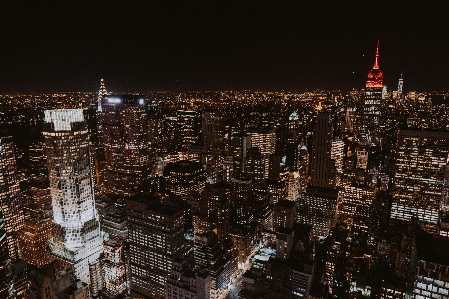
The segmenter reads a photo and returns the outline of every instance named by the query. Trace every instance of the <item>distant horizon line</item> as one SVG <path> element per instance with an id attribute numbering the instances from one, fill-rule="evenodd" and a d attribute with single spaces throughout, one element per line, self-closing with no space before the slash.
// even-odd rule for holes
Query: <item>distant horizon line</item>
<path id="1" fill-rule="evenodd" d="M 321 92 L 339 92 L 360 91 L 364 91 L 366 87 L 364 88 L 340 89 L 325 89 L 303 90 L 297 90 L 295 91 L 283 89 L 277 90 L 270 90 L 248 89 L 208 89 L 200 90 L 202 89 L 190 90 L 159 90 L 137 91 L 128 91 L 108 92 L 108 95 L 142 94 L 147 93 L 198 93 L 205 92 L 203 93 L 214 92 L 246 92 L 269 93 L 283 93 L 283 92 L 295 94 L 296 93 Z M 9 91 L 0 91 L 0 95 L 21 94 L 62 94 L 66 93 L 73 94 L 84 94 L 89 93 L 94 94 L 98 94 L 98 91 Z M 448 93 L 449 89 L 445 89 L 437 90 L 434 89 L 429 91 L 421 90 L 410 90 L 402 93 L 406 94 L 410 92 L 422 92 L 427 93 L 431 92 L 438 93 Z M 395 90 L 387 90 L 388 92 L 397 91 Z"/>

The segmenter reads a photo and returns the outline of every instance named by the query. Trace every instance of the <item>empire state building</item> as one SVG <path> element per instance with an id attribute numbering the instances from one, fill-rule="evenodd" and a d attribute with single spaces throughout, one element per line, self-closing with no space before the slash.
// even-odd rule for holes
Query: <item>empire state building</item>
<path id="1" fill-rule="evenodd" d="M 379 67 L 379 42 L 378 40 L 374 64 L 371 70 L 369 71 L 366 82 L 366 86 L 364 98 L 364 103 L 362 117 L 361 140 L 364 143 L 368 145 L 381 145 L 380 132 L 382 100 L 382 93 L 384 85 L 383 74 Z"/>

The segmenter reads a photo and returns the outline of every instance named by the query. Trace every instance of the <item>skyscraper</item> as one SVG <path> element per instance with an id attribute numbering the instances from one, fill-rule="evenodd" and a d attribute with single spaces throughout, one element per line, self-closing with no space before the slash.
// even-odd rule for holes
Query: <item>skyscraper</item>
<path id="1" fill-rule="evenodd" d="M 200 115 L 197 111 L 189 110 L 177 110 L 176 134 L 176 138 L 175 140 L 177 143 L 176 147 L 177 151 L 187 151 L 191 146 L 199 141 L 198 139 L 200 135 L 201 125 Z"/>
<path id="2" fill-rule="evenodd" d="M 301 140 L 301 136 L 302 138 L 300 131 L 302 124 L 303 121 L 295 110 L 289 116 L 287 124 L 288 128 L 286 141 L 289 143 L 299 143 Z"/>
<path id="3" fill-rule="evenodd" d="M 165 298 L 165 284 L 173 265 L 174 261 L 183 256 L 185 243 L 184 234 L 184 210 L 163 204 L 156 200 L 152 201 L 148 198 L 142 195 L 137 195 L 127 200 L 126 204 L 128 223 L 129 257 L 130 261 L 131 289 L 131 294 L 133 298 L 147 298 L 145 296 L 152 298 Z"/>
<path id="4" fill-rule="evenodd" d="M 344 147 L 345 145 L 342 139 L 334 139 L 332 143 L 331 154 L 331 158 L 334 162 L 335 164 L 335 168 L 336 186 L 340 185 L 340 182 L 343 170 L 344 152 Z"/>
<path id="5" fill-rule="evenodd" d="M 9 293 L 9 289 L 11 281 L 11 266 L 8 251 L 7 234 L 5 222 L 3 216 L 1 209 L 0 211 L 0 298 L 8 298 Z"/>
<path id="6" fill-rule="evenodd" d="M 364 98 L 364 105 L 362 119 L 361 138 L 363 143 L 369 144 L 380 145 L 380 131 L 381 119 L 382 97 L 382 92 L 384 85 L 382 72 L 379 68 L 378 59 L 379 61 L 379 43 L 378 41 L 376 50 L 375 61 L 373 67 L 368 74 Z"/>
<path id="7" fill-rule="evenodd" d="M 24 217 L 21 193 L 19 187 L 19 181 L 13 141 L 11 136 L 4 136 L 0 135 L 0 208 L 3 214 L 7 236 L 9 256 L 13 262 L 18 259 L 17 232 L 23 229 L 24 225 Z"/>
<path id="8" fill-rule="evenodd" d="M 253 195 L 253 188 L 251 178 L 248 173 L 239 172 L 235 173 L 233 178 L 231 178 L 231 202 L 230 209 L 231 223 L 233 224 L 237 223 L 243 225 L 248 225 L 253 219 L 252 199 Z"/>
<path id="9" fill-rule="evenodd" d="M 105 150 L 106 164 L 104 183 L 104 191 L 106 193 L 124 196 L 130 196 L 139 193 L 147 187 L 151 173 L 151 163 L 148 137 L 147 106 L 147 100 L 143 97 L 132 95 L 125 95 L 121 96 L 108 96 L 104 98 L 102 102 L 103 116 L 103 132 Z"/>
<path id="10" fill-rule="evenodd" d="M 297 207 L 297 203 L 293 201 L 285 200 L 280 200 L 274 205 L 273 210 L 273 229 L 276 230 L 280 227 L 284 227 L 289 229 L 293 229 L 296 222 Z"/>
<path id="11" fill-rule="evenodd" d="M 224 121 L 223 116 L 221 112 L 217 110 L 212 110 L 208 111 L 202 111 L 202 128 L 203 144 L 207 149 L 211 153 L 215 155 L 221 153 L 224 149 Z"/>
<path id="12" fill-rule="evenodd" d="M 91 170 L 88 133 L 81 109 L 45 110 L 44 134 L 48 163 L 50 186 L 52 199 L 54 228 L 53 237 L 49 241 L 50 250 L 56 257 L 74 266 L 76 277 L 85 283 L 96 285 L 100 284 L 96 280 L 99 276 L 93 269 L 99 269 L 99 258 L 103 249 L 98 214 L 95 208 L 92 174 Z"/>
<path id="13" fill-rule="evenodd" d="M 98 144 L 97 145 L 100 150 L 104 150 L 103 127 L 103 116 L 102 112 L 103 112 L 102 106 L 102 102 L 103 98 L 107 95 L 107 91 L 105 87 L 103 79 L 101 79 L 100 84 L 100 88 L 98 93 L 97 108 L 97 140 Z"/>
<path id="14" fill-rule="evenodd" d="M 47 241 L 51 238 L 52 228 L 52 224 L 51 220 L 48 216 L 41 212 L 42 213 L 36 213 L 33 218 L 25 220 L 24 229 L 18 232 L 18 243 L 20 251 L 20 257 L 28 263 L 40 267 L 50 263 L 54 258 L 48 250 L 47 247 Z"/>
<path id="15" fill-rule="evenodd" d="M 195 162 L 187 160 L 183 160 L 173 163 L 169 163 L 164 170 L 164 176 L 166 180 L 166 192 L 174 195 L 184 197 L 188 195 L 193 192 L 201 192 L 205 186 L 206 180 L 202 166 L 201 162 Z"/>
<path id="16" fill-rule="evenodd" d="M 188 298 L 203 299 L 211 299 L 209 290 L 210 288 L 210 276 L 204 268 L 199 271 L 193 271 L 186 260 L 179 259 L 173 262 L 173 265 L 166 283 L 166 299 L 184 299 Z"/>
<path id="17" fill-rule="evenodd" d="M 265 170 L 265 161 L 264 157 L 261 153 L 260 148 L 256 147 L 253 147 L 249 149 L 245 162 L 245 172 L 249 174 L 252 182 L 254 191 L 260 192 L 264 192 L 265 182 L 264 174 Z"/>
<path id="18" fill-rule="evenodd" d="M 194 239 L 195 252 L 194 252 L 195 268 L 204 268 L 210 274 L 210 299 L 218 299 L 224 294 L 230 281 L 231 271 L 230 257 L 222 248 L 218 242 L 214 233 L 211 232 L 203 234 L 195 234 Z"/>
<path id="19" fill-rule="evenodd" d="M 298 205 L 297 222 L 313 226 L 313 232 L 316 237 L 327 237 L 331 228 L 335 225 L 337 218 L 337 205 L 340 201 L 341 193 L 338 189 L 325 188 L 321 187 L 308 186 L 305 191 L 301 196 L 300 200 L 298 200 Z"/>
<path id="20" fill-rule="evenodd" d="M 316 119 L 316 124 L 314 128 L 312 151 L 311 174 L 311 184 L 316 187 L 335 188 L 336 180 L 335 161 L 331 159 L 332 142 L 333 131 L 331 115 L 328 111 L 320 110 Z"/>
<path id="21" fill-rule="evenodd" d="M 401 72 L 401 76 L 398 83 L 398 92 L 401 96 L 403 92 L 403 81 L 402 74 Z"/>
<path id="22" fill-rule="evenodd" d="M 119 295 L 125 293 L 127 289 L 127 279 L 125 263 L 124 250 L 124 239 L 122 236 L 118 236 L 113 239 L 106 241 L 103 246 L 104 248 L 103 271 L 104 275 L 104 289 L 103 293 L 110 298 L 114 298 Z"/>
<path id="23" fill-rule="evenodd" d="M 247 154 L 248 151 L 251 146 L 251 136 L 247 134 L 239 134 L 241 133 L 232 135 L 232 151 L 234 167 L 233 166 L 234 171 L 244 171 L 244 167 Z"/>
<path id="24" fill-rule="evenodd" d="M 276 138 L 276 133 L 274 128 L 270 127 L 263 127 L 259 128 L 256 128 L 248 130 L 248 133 L 251 137 L 251 147 L 256 147 L 260 148 L 260 151 L 263 156 L 265 161 L 264 164 L 264 177 L 268 179 L 269 169 L 269 161 L 270 155 L 275 152 Z"/>
<path id="25" fill-rule="evenodd" d="M 212 229 L 218 237 L 218 241 L 222 243 L 229 239 L 230 223 L 229 224 L 230 190 L 231 188 L 229 183 L 223 181 L 216 184 L 208 184 L 204 190 L 202 194 L 202 208 L 206 214 L 213 227 Z"/>
<path id="26" fill-rule="evenodd" d="M 402 129 L 399 133 L 398 138 L 393 196 L 393 200 L 391 210 L 391 218 L 396 219 L 410 221 L 414 215 L 418 217 L 420 221 L 435 226 L 438 222 L 440 209 L 448 210 L 449 205 L 448 196 L 448 182 L 447 178 L 448 174 L 449 132 L 445 131 L 419 130 Z"/>
<path id="27" fill-rule="evenodd" d="M 100 81 L 100 87 L 98 95 L 97 111 L 100 112 L 102 112 L 102 102 L 103 98 L 107 95 L 107 91 L 105 87 L 104 81 L 102 78 Z"/>

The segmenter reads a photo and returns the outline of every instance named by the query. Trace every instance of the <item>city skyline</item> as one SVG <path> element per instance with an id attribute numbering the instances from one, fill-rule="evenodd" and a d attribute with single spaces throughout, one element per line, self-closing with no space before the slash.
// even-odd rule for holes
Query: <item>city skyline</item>
<path id="1" fill-rule="evenodd" d="M 449 43 L 446 10 L 438 3 L 340 1 L 303 3 L 231 2 L 110 2 L 95 1 L 91 3 L 22 3 L 0 6 L 0 18 L 5 25 L 0 30 L 0 98 L 0 297 L 7 299 L 431 299 L 449 299 L 449 108 L 449 81 L 445 80 L 449 63 Z"/>
<path id="2" fill-rule="evenodd" d="M 96 91 L 98 79 L 104 78 L 111 90 L 126 92 L 145 92 L 151 90 L 223 90 L 300 91 L 320 89 L 350 89 L 363 87 L 363 76 L 372 66 L 376 42 L 380 39 L 380 63 L 388 87 L 393 89 L 402 72 L 405 81 L 404 90 L 448 90 L 449 86 L 445 77 L 449 62 L 448 56 L 449 42 L 443 37 L 449 26 L 444 21 L 443 9 L 438 1 L 428 4 L 401 2 L 390 3 L 381 1 L 372 6 L 354 2 L 334 3 L 297 4 L 290 2 L 274 5 L 265 2 L 257 3 L 248 2 L 214 5 L 203 2 L 169 3 L 153 3 L 147 8 L 139 3 L 127 4 L 100 2 L 84 6 L 70 5 L 63 7 L 52 3 L 19 7 L 12 5 L 4 6 L 0 13 L 7 24 L 4 28 L 2 53 L 4 58 L 1 64 L 3 71 L 0 75 L 0 92 L 17 92 Z M 19 14 L 21 23 L 14 23 Z"/>

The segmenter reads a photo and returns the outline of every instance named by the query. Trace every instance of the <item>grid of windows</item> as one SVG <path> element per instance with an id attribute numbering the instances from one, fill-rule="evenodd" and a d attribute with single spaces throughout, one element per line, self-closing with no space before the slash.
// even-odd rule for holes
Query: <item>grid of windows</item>
<path id="1" fill-rule="evenodd" d="M 44 134 L 48 163 L 49 177 L 53 211 L 53 219 L 55 226 L 55 233 L 49 241 L 49 246 L 52 253 L 59 258 L 74 265 L 76 277 L 85 283 L 91 284 L 95 278 L 90 276 L 89 267 L 99 262 L 99 256 L 103 249 L 97 212 L 95 208 L 92 177 L 90 161 L 89 142 L 88 132 L 82 109 L 45 110 Z M 94 285 L 98 285 L 99 281 L 94 281 Z"/>
<path id="2" fill-rule="evenodd" d="M 394 185 L 393 201 L 391 211 L 391 218 L 396 219 L 409 221 L 413 216 L 417 216 L 421 222 L 435 225 L 438 221 L 440 208 L 444 208 L 443 196 L 447 193 L 446 170 L 447 160 L 449 149 L 449 132 L 442 132 L 427 130 L 401 130 L 398 139 Z"/>
<path id="3" fill-rule="evenodd" d="M 24 228 L 24 218 L 22 202 L 22 198 L 19 187 L 19 181 L 15 156 L 14 145 L 12 141 L 12 137 L 8 136 L 2 137 L 0 135 L 0 208 L 4 216 L 5 224 L 7 235 L 9 255 L 12 260 L 16 260 L 18 256 L 17 240 L 16 233 Z"/>

